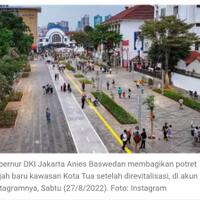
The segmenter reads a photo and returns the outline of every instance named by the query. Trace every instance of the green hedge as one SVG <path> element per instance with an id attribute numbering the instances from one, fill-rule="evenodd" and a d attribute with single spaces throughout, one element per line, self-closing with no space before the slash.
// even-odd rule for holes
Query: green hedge
<path id="1" fill-rule="evenodd" d="M 87 84 L 92 84 L 92 81 L 91 81 L 87 79 L 82 79 L 78 81 L 81 83 L 85 82 L 83 83 Z"/>
<path id="2" fill-rule="evenodd" d="M 0 128 L 7 128 L 12 127 L 14 126 L 17 115 L 17 111 L 7 111 L 3 112 L 5 111 L 0 111 Z"/>
<path id="3" fill-rule="evenodd" d="M 194 100 L 188 97 L 186 97 L 180 93 L 177 92 L 173 90 L 164 90 L 164 96 L 165 96 L 176 101 L 178 101 L 181 97 L 183 100 L 183 104 L 191 108 L 200 112 L 200 102 Z M 159 89 L 154 89 L 154 91 L 161 94 L 161 90 Z"/>
<path id="4" fill-rule="evenodd" d="M 66 68 L 71 71 L 75 71 L 74 67 L 73 67 L 70 65 L 66 65 Z"/>
<path id="5" fill-rule="evenodd" d="M 85 77 L 81 74 L 75 74 L 74 77 L 79 78 L 83 78 Z"/>
<path id="6" fill-rule="evenodd" d="M 23 95 L 23 93 L 21 92 L 11 92 L 8 98 L 8 101 L 20 101 Z"/>
<path id="7" fill-rule="evenodd" d="M 92 93 L 101 103 L 121 124 L 136 124 L 137 122 L 137 120 L 129 113 L 125 110 L 119 105 L 114 101 L 107 95 L 103 92 L 92 92 Z"/>
<path id="8" fill-rule="evenodd" d="M 29 72 L 23 72 L 22 74 L 22 78 L 30 77 L 29 76 Z"/>

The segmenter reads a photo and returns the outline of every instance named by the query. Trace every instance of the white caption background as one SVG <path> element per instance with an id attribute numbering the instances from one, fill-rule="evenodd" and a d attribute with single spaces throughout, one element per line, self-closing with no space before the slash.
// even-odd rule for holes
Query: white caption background
<path id="1" fill-rule="evenodd" d="M 133 199 L 150 200 L 154 199 L 165 200 L 199 200 L 200 172 L 200 154 L 150 154 L 146 155 L 142 154 L 131 154 L 133 155 L 121 154 L 22 154 L 0 154 L 0 199 L 5 200 L 37 200 L 41 199 L 48 200 L 96 200 L 126 200 Z M 88 167 L 89 163 L 118 163 L 125 163 L 124 167 Z M 51 174 L 60 174 L 61 178 L 55 179 L 38 179 L 30 178 L 30 173 L 38 175 Z M 157 163 L 159 167 L 128 167 L 128 163 L 141 163 L 139 162 L 153 163 Z M 142 174 L 157 175 L 168 175 L 170 179 L 144 179 Z M 12 191 L 20 186 L 37 187 L 38 191 Z M 106 174 L 121 174 L 122 178 L 116 179 L 105 179 Z M 68 162 L 84 163 L 85 167 L 67 167 Z M 20 175 L 27 175 L 28 179 L 12 179 L 12 173 Z M 21 167 L 8 167 L 8 162 L 21 162 Z M 56 166 L 56 162 L 64 163 L 66 167 L 49 167 L 49 163 Z M 164 167 L 161 163 L 174 162 L 174 167 Z M 138 178 L 124 178 L 126 173 L 135 174 Z M 63 178 L 66 173 L 72 178 Z M 41 161 L 46 167 L 39 167 Z M 10 175 L 10 178 L 5 179 L 5 174 Z M 180 177 L 173 179 L 175 173 Z M 5 191 L 5 185 L 11 191 Z M 96 177 L 105 174 L 101 179 Z M 56 188 L 61 188 L 61 191 L 56 191 Z M 162 191 L 163 187 L 167 190 Z"/>

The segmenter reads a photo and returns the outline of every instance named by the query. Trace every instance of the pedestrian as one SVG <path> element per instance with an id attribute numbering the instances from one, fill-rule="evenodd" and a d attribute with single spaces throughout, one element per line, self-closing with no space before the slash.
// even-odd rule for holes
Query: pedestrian
<path id="1" fill-rule="evenodd" d="M 199 129 L 198 131 L 198 126 L 196 126 L 194 130 L 194 139 L 193 143 L 195 146 L 198 141 L 198 135 Z"/>
<path id="2" fill-rule="evenodd" d="M 179 102 L 179 109 L 183 109 L 183 99 L 181 97 L 178 102 Z"/>
<path id="3" fill-rule="evenodd" d="M 112 74 L 112 68 L 109 68 L 109 73 Z"/>
<path id="4" fill-rule="evenodd" d="M 70 92 L 71 94 L 72 89 L 71 91 L 71 87 L 69 83 L 68 82 L 67 88 L 68 92 Z"/>
<path id="5" fill-rule="evenodd" d="M 46 111 L 46 118 L 48 123 L 52 122 L 51 121 L 51 115 L 50 110 L 47 106 Z"/>
<path id="6" fill-rule="evenodd" d="M 128 137 L 127 136 L 127 132 L 125 128 L 124 130 L 120 137 L 122 141 L 123 145 L 122 144 L 122 149 L 125 150 L 125 147 L 127 143 Z"/>
<path id="7" fill-rule="evenodd" d="M 85 82 L 83 80 L 82 85 L 82 90 L 84 93 L 85 89 Z"/>
<path id="8" fill-rule="evenodd" d="M 63 86 L 63 91 L 66 92 L 66 83 L 64 83 Z"/>
<path id="9" fill-rule="evenodd" d="M 130 100 L 131 96 L 131 89 L 129 87 L 128 92 L 128 97 Z"/>
<path id="10" fill-rule="evenodd" d="M 131 127 L 127 132 L 127 141 L 130 145 L 131 141 L 130 142 L 131 139 Z"/>
<path id="11" fill-rule="evenodd" d="M 114 94 L 111 90 L 111 97 L 114 101 Z"/>
<path id="12" fill-rule="evenodd" d="M 63 90 L 63 86 L 61 84 L 61 93 Z"/>
<path id="13" fill-rule="evenodd" d="M 168 125 L 166 121 L 163 127 L 163 135 L 165 140 L 168 140 L 167 136 L 168 132 Z"/>
<path id="14" fill-rule="evenodd" d="M 118 87 L 118 92 L 119 98 L 121 98 L 122 90 L 122 88 L 120 87 Z"/>
<path id="15" fill-rule="evenodd" d="M 115 87 L 115 80 L 113 78 L 112 83 L 114 89 Z"/>
<path id="16" fill-rule="evenodd" d="M 86 95 L 84 94 L 82 94 L 81 100 L 82 104 L 81 108 L 82 107 L 83 110 L 84 108 L 86 99 Z"/>
<path id="17" fill-rule="evenodd" d="M 109 81 L 107 81 L 107 90 L 109 90 Z"/>
<path id="18" fill-rule="evenodd" d="M 50 87 L 50 93 L 53 94 L 53 88 L 51 84 Z"/>
<path id="19" fill-rule="evenodd" d="M 167 136 L 168 138 L 172 138 L 172 125 L 169 125 L 168 130 Z"/>
<path id="20" fill-rule="evenodd" d="M 139 128 L 140 127 L 136 126 L 134 131 L 133 132 L 133 138 L 135 145 L 135 152 L 138 152 L 138 144 L 140 143 L 141 139 L 139 132 Z"/>
<path id="21" fill-rule="evenodd" d="M 55 75 L 55 82 L 57 79 L 57 72 Z"/>
<path id="22" fill-rule="evenodd" d="M 126 96 L 126 94 L 124 90 L 122 94 L 123 98 L 127 97 Z"/>
<path id="23" fill-rule="evenodd" d="M 140 149 L 145 149 L 145 144 L 147 136 L 145 128 L 143 128 L 143 130 L 141 134 L 141 144 Z"/>
<path id="24" fill-rule="evenodd" d="M 46 86 L 42 86 L 43 90 L 43 93 L 45 96 L 46 92 Z"/>

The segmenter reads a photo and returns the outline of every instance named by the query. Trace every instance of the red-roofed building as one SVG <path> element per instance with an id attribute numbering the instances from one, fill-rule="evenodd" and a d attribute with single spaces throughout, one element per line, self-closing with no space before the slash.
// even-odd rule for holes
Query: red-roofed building
<path id="1" fill-rule="evenodd" d="M 144 58 L 146 56 L 145 51 L 147 51 L 150 46 L 150 41 L 144 39 L 144 40 L 140 39 L 140 27 L 146 20 L 150 20 L 154 19 L 154 6 L 148 5 L 137 5 L 135 6 L 127 7 L 121 12 L 112 17 L 108 20 L 103 23 L 106 24 L 110 24 L 111 26 L 111 30 L 113 30 L 119 33 L 123 36 L 123 40 L 119 46 L 118 50 L 120 51 L 121 63 L 122 66 L 128 68 L 130 64 L 130 60 L 138 55 Z"/>

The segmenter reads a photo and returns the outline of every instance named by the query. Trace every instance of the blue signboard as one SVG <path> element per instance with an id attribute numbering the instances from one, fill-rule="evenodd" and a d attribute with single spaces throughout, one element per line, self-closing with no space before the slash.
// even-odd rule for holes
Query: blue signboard
<path id="1" fill-rule="evenodd" d="M 138 32 L 134 32 L 134 50 L 141 51 L 143 51 L 144 47 L 144 41 L 142 37 L 141 36 L 141 32 L 137 31 Z"/>

